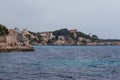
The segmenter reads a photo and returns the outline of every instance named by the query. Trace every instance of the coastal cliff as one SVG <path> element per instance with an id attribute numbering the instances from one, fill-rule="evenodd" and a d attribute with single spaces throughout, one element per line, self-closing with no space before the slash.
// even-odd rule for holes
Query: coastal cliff
<path id="1" fill-rule="evenodd" d="M 34 49 L 29 43 L 27 39 L 27 38 L 24 37 L 22 32 L 20 32 L 17 28 L 15 29 L 7 29 L 5 26 L 1 25 L 0 26 L 0 33 L 1 31 L 0 36 L 0 52 L 8 52 L 23 51 L 34 51 Z M 5 33 L 2 33 L 3 32 Z"/>
<path id="2" fill-rule="evenodd" d="M 29 43 L 32 45 L 70 45 L 68 46 L 75 45 L 79 46 L 84 45 L 94 46 L 97 45 L 120 45 L 120 40 L 116 40 L 108 39 L 110 40 L 101 39 L 96 35 L 89 33 L 91 34 L 86 34 L 82 32 L 81 32 L 76 29 L 69 30 L 65 28 L 65 29 L 56 30 L 56 31 L 40 32 L 33 32 L 25 30 L 24 32 L 26 37 L 29 39 Z"/>
<path id="3" fill-rule="evenodd" d="M 0 52 L 4 52 L 19 51 L 34 51 L 33 47 L 30 45 L 55 45 L 62 46 L 60 45 L 65 46 L 63 45 L 68 46 L 74 46 L 72 45 L 78 46 L 85 45 L 89 46 L 104 45 L 120 45 L 120 40 L 113 39 L 115 40 L 110 39 L 104 40 L 106 39 L 100 39 L 97 35 L 91 34 L 86 34 L 82 32 L 81 32 L 76 29 L 69 30 L 65 28 L 65 29 L 56 30 L 56 31 L 40 32 L 33 32 L 26 29 L 26 28 L 21 31 L 18 29 L 20 28 L 8 29 L 4 26 L 2 25 L 0 25 Z M 5 27 L 3 28 L 1 28 L 1 27 Z"/>

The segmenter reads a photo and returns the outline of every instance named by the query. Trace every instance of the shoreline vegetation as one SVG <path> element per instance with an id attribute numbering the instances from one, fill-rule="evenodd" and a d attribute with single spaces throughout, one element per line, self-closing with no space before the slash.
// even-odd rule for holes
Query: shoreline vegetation
<path id="1" fill-rule="evenodd" d="M 26 28 L 22 30 L 21 30 L 18 28 L 17 27 L 13 29 L 9 29 L 5 26 L 1 24 L 0 25 L 0 52 L 14 52 L 19 51 L 17 52 L 22 51 L 24 52 L 29 51 L 34 51 L 34 48 L 31 46 L 36 46 L 34 45 L 41 46 L 45 45 L 48 46 L 46 45 L 57 46 L 94 46 L 115 45 L 120 45 L 120 40 L 114 39 L 110 39 L 104 40 L 106 39 L 101 39 L 96 35 L 89 33 L 91 34 L 86 34 L 77 30 L 78 29 L 74 29 L 70 30 L 66 29 L 66 28 L 54 31 L 42 32 L 34 32 L 30 31 Z"/>

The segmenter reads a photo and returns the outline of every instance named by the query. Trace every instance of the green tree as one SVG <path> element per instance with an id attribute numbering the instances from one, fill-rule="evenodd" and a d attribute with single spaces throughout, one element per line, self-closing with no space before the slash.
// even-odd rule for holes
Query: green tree
<path id="1" fill-rule="evenodd" d="M 3 26 L 5 25 L 0 24 L 0 36 L 8 35 L 9 32 L 7 28 L 5 27 L 7 26 Z"/>
<path id="2" fill-rule="evenodd" d="M 37 38 L 33 38 L 32 40 L 31 38 L 31 42 L 37 42 L 38 41 Z"/>
<path id="3" fill-rule="evenodd" d="M 30 40 L 31 39 L 31 35 L 29 34 L 27 34 L 26 37 Z"/>
<path id="4" fill-rule="evenodd" d="M 92 40 L 93 38 L 90 36 L 86 34 L 81 32 L 77 32 L 77 36 L 80 37 L 84 37 L 84 38 Z"/>
<path id="5" fill-rule="evenodd" d="M 74 38 L 74 34 L 69 31 L 69 30 L 65 28 L 66 29 L 63 29 L 57 30 L 53 32 L 53 36 L 54 34 L 57 40 L 58 38 L 58 36 L 64 36 L 67 41 L 69 38 L 75 39 Z"/>
<path id="6" fill-rule="evenodd" d="M 97 35 L 92 35 L 92 38 L 97 39 L 99 39 Z"/>
<path id="7" fill-rule="evenodd" d="M 57 30 L 53 32 L 53 35 L 58 36 L 65 36 L 65 37 L 69 35 L 70 35 L 70 31 L 66 29 L 60 29 L 62 30 Z"/>
<path id="8" fill-rule="evenodd" d="M 42 36 L 40 34 L 36 37 L 38 38 L 38 43 L 41 43 L 43 40 Z"/>

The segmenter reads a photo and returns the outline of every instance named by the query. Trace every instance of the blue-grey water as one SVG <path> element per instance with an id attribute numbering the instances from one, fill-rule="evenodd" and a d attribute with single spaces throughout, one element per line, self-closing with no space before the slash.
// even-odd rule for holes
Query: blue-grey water
<path id="1" fill-rule="evenodd" d="M 0 53 L 0 80 L 120 80 L 120 46 L 35 46 L 36 51 L 32 52 L 22 52 L 4 53 Z"/>

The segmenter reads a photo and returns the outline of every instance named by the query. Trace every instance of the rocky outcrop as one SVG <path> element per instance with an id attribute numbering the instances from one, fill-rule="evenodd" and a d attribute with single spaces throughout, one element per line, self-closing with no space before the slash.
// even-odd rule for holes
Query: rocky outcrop
<path id="1" fill-rule="evenodd" d="M 23 33 L 20 33 L 13 29 L 10 29 L 9 32 L 9 34 L 5 36 L 0 36 L 0 52 L 11 52 L 22 51 L 26 52 L 24 51 L 34 51 L 34 48 L 28 43 L 27 39 L 23 40 L 20 40 L 24 37 L 21 36 L 21 37 L 18 35 Z"/>
<path id="2" fill-rule="evenodd" d="M 60 40 L 58 40 L 54 42 L 54 45 L 67 45 L 66 41 Z"/>
<path id="3" fill-rule="evenodd" d="M 5 43 L 0 43 L 0 52 L 12 52 L 25 51 L 23 52 L 28 51 L 34 51 L 34 48 L 32 46 L 28 45 L 12 45 Z"/>
<path id="4" fill-rule="evenodd" d="M 5 49 L 0 49 L 0 52 L 22 52 L 20 51 L 24 52 L 33 51 L 35 50 L 32 48 L 22 47 L 24 48 L 17 48 Z"/>
<path id="5" fill-rule="evenodd" d="M 0 36 L 0 43 L 5 43 L 6 41 L 6 37 L 2 36 Z"/>

